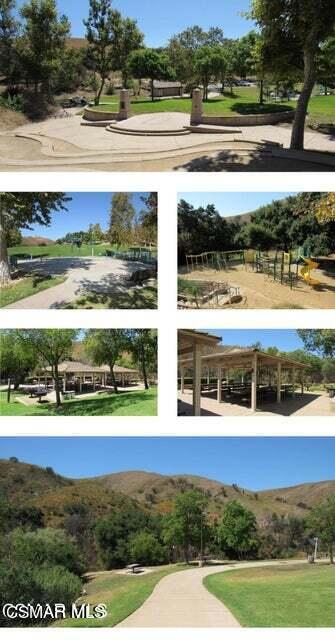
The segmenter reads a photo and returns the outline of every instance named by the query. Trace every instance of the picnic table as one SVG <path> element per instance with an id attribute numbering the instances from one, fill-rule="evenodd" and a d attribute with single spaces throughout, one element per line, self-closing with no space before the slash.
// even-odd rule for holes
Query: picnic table
<path id="1" fill-rule="evenodd" d="M 64 398 L 67 399 L 71 399 L 75 398 L 75 390 L 72 390 L 68 391 L 64 391 L 63 394 Z"/>
<path id="2" fill-rule="evenodd" d="M 31 389 L 30 394 L 30 396 L 31 398 L 36 397 L 38 398 L 38 402 L 41 403 L 41 401 L 42 397 L 46 397 L 48 393 L 49 392 L 45 389 Z"/>
<path id="3" fill-rule="evenodd" d="M 134 563 L 127 566 L 126 569 L 130 571 L 133 574 L 139 573 L 142 565 Z"/>

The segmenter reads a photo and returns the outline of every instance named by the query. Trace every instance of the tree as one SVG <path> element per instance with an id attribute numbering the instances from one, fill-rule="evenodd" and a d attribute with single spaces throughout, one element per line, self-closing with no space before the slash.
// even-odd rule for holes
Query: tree
<path id="1" fill-rule="evenodd" d="M 328 93 L 328 87 L 335 87 L 335 35 L 332 35 L 326 42 L 322 44 L 320 48 L 320 52 L 318 58 L 318 69 L 317 76 L 318 80 L 324 87 L 326 96 Z"/>
<path id="2" fill-rule="evenodd" d="M 332 221 L 335 222 L 335 192 L 324 195 L 316 205 L 315 212 L 316 210 L 316 217 L 319 223 L 322 224 Z"/>
<path id="3" fill-rule="evenodd" d="M 114 510 L 106 516 L 97 522 L 95 531 L 97 546 L 105 568 L 110 569 L 122 567 L 128 563 L 130 558 L 129 541 L 131 536 L 136 534 L 140 531 L 145 529 L 148 523 L 148 519 L 144 512 L 132 505 L 124 505 L 124 506 Z"/>
<path id="4" fill-rule="evenodd" d="M 86 28 L 86 35 L 89 45 L 89 53 L 95 73 L 100 75 L 100 79 L 95 98 L 95 104 L 99 105 L 101 96 L 109 73 L 113 67 L 113 62 L 115 58 L 121 35 L 122 24 L 122 20 L 120 12 L 112 8 L 112 0 L 89 0 L 89 15 L 87 20 L 83 20 Z"/>
<path id="5" fill-rule="evenodd" d="M 71 354 L 72 348 L 72 344 L 78 334 L 78 330 L 72 329 L 26 329 L 24 330 L 18 330 L 17 334 L 24 348 L 32 348 L 39 358 L 41 363 L 47 363 L 50 367 L 51 371 L 51 375 L 55 383 L 56 401 L 57 408 L 61 407 L 61 395 L 59 375 L 59 364 L 67 358 Z"/>
<path id="6" fill-rule="evenodd" d="M 191 549 L 194 548 L 200 552 L 201 548 L 201 543 L 208 538 L 208 529 L 205 518 L 205 510 L 209 501 L 199 490 L 189 490 L 179 495 L 175 500 L 173 510 L 166 518 L 164 523 L 163 538 L 165 543 L 171 547 L 178 545 L 182 547 L 185 562 L 189 563 L 191 555 Z"/>
<path id="7" fill-rule="evenodd" d="M 139 564 L 150 566 L 158 565 L 164 562 L 166 555 L 166 551 L 155 535 L 145 531 L 141 531 L 131 535 L 129 542 L 129 548 L 130 560 Z"/>
<path id="8" fill-rule="evenodd" d="M 330 383 L 334 383 L 335 381 L 335 361 L 330 359 L 326 360 L 325 360 L 322 366 L 322 370 L 323 380 L 326 382 Z"/>
<path id="9" fill-rule="evenodd" d="M 303 88 L 298 101 L 292 132 L 291 143 L 291 148 L 299 150 L 304 148 L 304 131 L 309 101 L 317 78 L 317 61 L 321 46 L 333 32 L 335 21 L 335 3 L 331 0 L 281 0 L 277 0 L 274 4 L 273 0 L 252 0 L 251 16 L 259 25 L 266 48 L 266 53 L 272 67 L 276 69 L 283 63 L 290 67 L 299 65 L 300 59 L 303 75 Z"/>
<path id="10" fill-rule="evenodd" d="M 308 522 L 313 531 L 313 533 L 319 537 L 323 543 L 327 545 L 330 558 L 330 563 L 334 564 L 335 527 L 335 495 L 332 494 L 319 504 L 314 507 L 308 519 Z"/>
<path id="11" fill-rule="evenodd" d="M 142 196 L 142 201 L 145 205 L 145 209 L 141 213 L 141 223 L 145 238 L 146 241 L 153 244 L 157 243 L 158 231 L 158 192 L 152 192 L 147 196 Z"/>
<path id="12" fill-rule="evenodd" d="M 240 559 L 256 554 L 259 546 L 256 517 L 251 511 L 245 508 L 239 502 L 232 500 L 226 506 L 223 512 L 222 518 L 218 528 L 218 533 L 222 549 L 230 557 L 236 557 Z"/>
<path id="13" fill-rule="evenodd" d="M 129 342 L 129 351 L 131 352 L 134 361 L 138 366 L 141 372 L 146 390 L 149 390 L 148 373 L 155 371 L 157 364 L 157 335 L 155 331 L 150 329 L 137 329 L 135 330 L 129 330 L 128 334 Z"/>
<path id="14" fill-rule="evenodd" d="M 33 369 L 36 363 L 36 354 L 30 345 L 23 345 L 16 330 L 2 330 L 0 333 L 0 368 L 3 376 L 6 375 L 8 382 L 7 402 L 10 402 L 11 387 L 13 383 L 15 390 L 23 382 L 29 371 Z"/>
<path id="15" fill-rule="evenodd" d="M 175 74 L 168 57 L 166 54 L 153 49 L 146 48 L 132 52 L 129 58 L 129 69 L 131 74 L 138 79 L 149 78 L 151 83 L 151 96 L 153 102 L 154 100 L 154 80 L 174 80 Z"/>
<path id="16" fill-rule="evenodd" d="M 216 48 L 211 47 L 207 45 L 200 48 L 196 51 L 194 61 L 194 65 L 195 71 L 199 79 L 202 84 L 204 92 L 204 99 L 208 101 L 208 87 L 211 81 L 211 80 L 218 68 L 218 63 L 217 52 Z"/>
<path id="17" fill-rule="evenodd" d="M 126 334 L 125 330 L 117 329 L 107 329 L 97 330 L 93 329 L 87 331 L 84 342 L 86 351 L 93 360 L 96 365 L 100 366 L 104 364 L 109 365 L 114 391 L 117 395 L 118 389 L 114 371 L 114 367 L 126 345 Z"/>
<path id="18" fill-rule="evenodd" d="M 50 93 L 50 86 L 54 75 L 58 72 L 65 49 L 66 40 L 70 32 L 70 23 L 65 15 L 58 17 L 56 0 L 31 0 L 22 6 L 20 13 L 25 22 L 19 50 L 20 57 L 25 73 L 28 82 L 33 81 L 36 97 L 40 84 L 44 92 Z"/>
<path id="19" fill-rule="evenodd" d="M 245 246 L 252 248 L 260 249 L 264 250 L 268 250 L 272 248 L 276 245 L 276 237 L 270 227 L 267 228 L 254 222 L 251 222 L 243 227 L 240 235 L 240 239 Z"/>
<path id="20" fill-rule="evenodd" d="M 0 74 L 5 76 L 10 90 L 15 80 L 15 70 L 17 66 L 17 58 L 15 46 L 15 42 L 18 34 L 18 24 L 14 16 L 15 4 L 15 0 L 0 0 Z"/>
<path id="21" fill-rule="evenodd" d="M 318 353 L 325 358 L 334 358 L 335 354 L 335 330 L 331 329 L 305 329 L 296 331 L 304 344 L 307 351 L 314 353 Z"/>
<path id="22" fill-rule="evenodd" d="M 138 28 L 136 21 L 129 18 L 121 19 L 120 31 L 118 37 L 116 49 L 114 57 L 114 68 L 117 70 L 121 70 L 122 75 L 123 87 L 128 89 L 129 83 L 129 67 L 128 62 L 131 52 L 140 49 L 144 44 L 144 35 Z"/>
<path id="23" fill-rule="evenodd" d="M 64 193 L 60 192 L 0 192 L 0 284 L 2 287 L 7 286 L 10 282 L 10 268 L 7 247 L 8 234 L 13 227 L 16 229 L 30 229 L 32 224 L 50 225 L 52 214 L 61 211 L 67 211 L 66 204 L 71 198 Z"/>
<path id="24" fill-rule="evenodd" d="M 120 192 L 113 195 L 112 199 L 109 230 L 108 234 L 110 243 L 118 246 L 128 244 L 132 241 L 132 229 L 135 216 L 135 209 L 132 203 L 132 195 L 125 192 Z"/>
<path id="25" fill-rule="evenodd" d="M 89 242 L 96 243 L 102 242 L 104 238 L 104 234 L 99 223 L 95 223 L 97 224 L 90 224 L 89 227 L 87 234 Z"/>

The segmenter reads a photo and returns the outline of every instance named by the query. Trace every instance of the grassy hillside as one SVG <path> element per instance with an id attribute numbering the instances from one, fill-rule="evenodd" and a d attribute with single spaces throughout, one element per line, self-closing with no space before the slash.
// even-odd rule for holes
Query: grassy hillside
<path id="1" fill-rule="evenodd" d="M 101 515 L 120 500 L 125 501 L 130 500 L 140 504 L 142 508 L 156 511 L 163 514 L 170 512 L 175 497 L 183 491 L 194 488 L 200 489 L 208 494 L 209 502 L 208 510 L 212 517 L 219 516 L 227 502 L 234 499 L 240 502 L 253 511 L 260 521 L 267 513 L 275 512 L 279 515 L 294 514 L 304 516 L 307 510 L 335 491 L 335 481 L 309 483 L 288 488 L 257 492 L 191 475 L 168 476 L 140 471 L 134 471 L 112 474 L 89 479 L 75 480 L 61 477 L 53 472 L 31 465 L 18 462 L 0 461 L 0 491 L 16 502 L 26 502 L 42 509 L 47 522 L 54 526 L 61 523 L 67 507 L 73 503 L 83 502 L 95 513 Z"/>

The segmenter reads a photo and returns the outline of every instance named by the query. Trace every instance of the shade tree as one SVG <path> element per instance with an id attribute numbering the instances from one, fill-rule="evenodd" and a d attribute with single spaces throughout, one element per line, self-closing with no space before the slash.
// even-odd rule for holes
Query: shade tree
<path id="1" fill-rule="evenodd" d="M 173 80 L 175 77 L 175 72 L 166 53 L 154 49 L 144 48 L 133 51 L 129 57 L 129 71 L 133 77 L 140 80 L 146 78 L 150 78 L 151 94 L 151 98 L 154 102 L 154 84 L 155 80 Z"/>
<path id="2" fill-rule="evenodd" d="M 18 230 L 25 229 L 30 229 L 33 224 L 45 225 L 46 226 L 50 225 L 53 214 L 67 211 L 66 204 L 72 199 L 63 192 L 0 192 L 0 286 L 7 286 L 10 282 L 10 267 L 7 247 L 8 235 L 13 227 Z"/>
<path id="3" fill-rule="evenodd" d="M 122 329 L 103 329 L 99 330 L 91 329 L 86 332 L 84 343 L 86 352 L 91 358 L 94 363 L 99 366 L 104 365 L 108 365 L 110 372 L 113 387 L 116 394 L 118 393 L 118 388 L 115 376 L 114 368 L 117 361 L 128 344 L 126 331 Z"/>
<path id="4" fill-rule="evenodd" d="M 218 535 L 222 550 L 228 557 L 242 559 L 257 555 L 259 546 L 259 542 L 256 517 L 253 512 L 249 510 L 236 500 L 231 500 L 225 507 L 218 528 Z"/>
<path id="5" fill-rule="evenodd" d="M 125 192 L 114 193 L 112 198 L 109 224 L 108 237 L 111 244 L 115 244 L 118 246 L 127 245 L 132 239 L 133 226 L 136 212 L 132 200 L 132 194 Z"/>
<path id="6" fill-rule="evenodd" d="M 327 546 L 331 564 L 335 563 L 334 562 L 335 535 L 335 495 L 333 494 L 329 496 L 319 504 L 314 507 L 311 512 L 308 519 L 308 523 L 313 533 L 320 538 L 323 543 Z"/>
<path id="7" fill-rule="evenodd" d="M 208 537 L 208 526 L 205 511 L 208 504 L 208 498 L 200 491 L 196 489 L 183 492 L 176 497 L 171 513 L 167 515 L 163 523 L 163 541 L 171 548 L 178 546 L 181 548 L 185 562 L 189 563 L 193 550 L 200 552 L 202 545 L 205 549 L 205 544 Z"/>
<path id="8" fill-rule="evenodd" d="M 134 363 L 138 366 L 143 378 L 145 389 L 149 390 L 149 383 L 148 378 L 149 374 L 156 371 L 157 367 L 157 334 L 155 330 L 149 329 L 136 329 L 132 330 L 128 330 L 127 333 L 128 340 L 127 345 L 129 351 L 132 355 Z"/>

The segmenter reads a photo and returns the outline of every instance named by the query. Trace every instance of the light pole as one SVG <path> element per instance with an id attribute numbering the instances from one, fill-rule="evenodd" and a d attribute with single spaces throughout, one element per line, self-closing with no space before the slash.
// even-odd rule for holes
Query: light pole
<path id="1" fill-rule="evenodd" d="M 318 543 L 319 539 L 320 538 L 316 537 L 314 539 L 315 543 L 314 556 L 314 560 L 316 563 L 317 559 Z"/>

